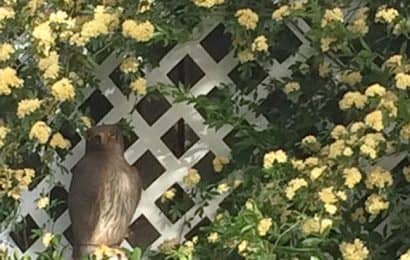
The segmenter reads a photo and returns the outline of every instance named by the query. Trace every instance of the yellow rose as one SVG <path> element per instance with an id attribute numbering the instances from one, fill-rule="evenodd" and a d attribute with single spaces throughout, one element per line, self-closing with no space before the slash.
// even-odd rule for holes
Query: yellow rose
<path id="1" fill-rule="evenodd" d="M 212 232 L 212 234 L 211 232 L 207 238 L 208 242 L 212 244 L 212 243 L 216 243 L 219 239 L 219 237 L 218 233 L 214 232 Z"/>
<path id="2" fill-rule="evenodd" d="M 242 26 L 249 30 L 254 30 L 256 27 L 259 20 L 259 18 L 258 14 L 253 11 L 252 9 L 247 8 L 245 9 L 241 9 L 236 12 L 235 16 L 238 20 L 238 23 Z"/>
<path id="3" fill-rule="evenodd" d="M 358 109 L 363 109 L 365 106 L 368 100 L 366 95 L 362 95 L 361 93 L 357 91 L 352 91 L 354 92 L 348 92 L 343 96 L 342 100 L 339 101 L 339 105 L 340 109 L 345 110 L 350 109 L 348 108 L 354 107 Z"/>
<path id="4" fill-rule="evenodd" d="M 71 146 L 71 145 L 70 141 L 64 138 L 61 134 L 62 133 L 55 133 L 52 137 L 50 141 L 50 146 L 53 148 L 58 148 L 66 150 L 70 148 Z"/>
<path id="5" fill-rule="evenodd" d="M 356 238 L 353 243 L 343 242 L 339 245 L 340 253 L 341 251 L 344 260 L 365 260 L 369 257 L 369 252 L 367 248 L 366 248 L 361 240 Z"/>
<path id="6" fill-rule="evenodd" d="M 335 42 L 336 42 L 336 39 L 332 37 L 326 37 L 322 38 L 320 42 L 321 44 L 321 49 L 324 53 L 325 52 L 329 51 L 331 47 L 330 45 Z"/>
<path id="7" fill-rule="evenodd" d="M 241 63 L 244 63 L 255 60 L 255 57 L 252 51 L 248 49 L 244 49 L 246 50 L 243 50 L 239 52 L 238 53 L 238 58 Z"/>
<path id="8" fill-rule="evenodd" d="M 282 150 L 278 150 L 276 151 L 272 151 L 265 154 L 264 157 L 263 167 L 266 169 L 268 169 L 272 167 L 275 162 L 279 163 L 283 163 L 287 162 L 287 157 L 286 153 Z"/>
<path id="9" fill-rule="evenodd" d="M 85 116 L 81 116 L 80 119 L 86 128 L 91 128 L 92 125 L 91 120 L 89 117 Z"/>
<path id="10" fill-rule="evenodd" d="M 410 260 L 410 249 L 408 249 L 405 253 L 401 255 L 399 260 Z"/>
<path id="11" fill-rule="evenodd" d="M 44 234 L 42 238 L 42 242 L 45 247 L 47 248 L 50 244 L 52 240 L 54 237 L 54 235 L 50 233 L 49 234 L 48 232 Z"/>
<path id="12" fill-rule="evenodd" d="M 195 3 L 194 4 L 200 7 L 210 8 L 216 5 L 219 5 L 224 3 L 224 0 L 191 0 Z"/>
<path id="13" fill-rule="evenodd" d="M 332 204 L 337 202 L 338 201 L 336 196 L 333 190 L 333 186 L 329 186 L 331 187 L 324 188 L 318 193 L 319 197 L 320 200 L 326 204 Z"/>
<path id="14" fill-rule="evenodd" d="M 260 220 L 257 227 L 258 233 L 261 236 L 265 236 L 271 227 L 272 225 L 272 219 L 270 218 L 265 218 Z"/>
<path id="15" fill-rule="evenodd" d="M 393 180 L 392 176 L 389 171 L 386 170 L 379 166 L 377 166 L 372 169 L 368 175 L 365 183 L 367 188 L 369 189 L 378 188 L 382 188 L 390 186 L 393 184 Z"/>
<path id="16" fill-rule="evenodd" d="M 40 197 L 42 198 L 38 199 L 37 203 L 37 207 L 40 209 L 42 209 L 48 206 L 49 204 L 49 197 Z"/>
<path id="17" fill-rule="evenodd" d="M 361 181 L 362 176 L 359 170 L 355 167 L 350 167 L 352 168 L 347 168 L 343 170 L 343 176 L 345 180 L 345 183 L 344 183 L 348 188 L 352 188 L 356 185 Z"/>
<path id="18" fill-rule="evenodd" d="M 384 129 L 383 119 L 383 115 L 381 111 L 380 110 L 376 110 L 366 115 L 365 120 L 364 120 L 366 124 L 367 125 L 377 131 L 380 131 Z"/>
<path id="19" fill-rule="evenodd" d="M 14 52 L 14 49 L 12 45 L 7 43 L 4 43 L 0 45 L 0 62 L 3 62 L 9 60 L 11 56 Z"/>
<path id="20" fill-rule="evenodd" d="M 332 8 L 334 9 L 329 9 L 325 10 L 325 13 L 322 19 L 321 23 L 321 27 L 325 27 L 329 24 L 333 22 L 343 22 L 343 13 L 341 9 L 339 8 Z"/>
<path id="21" fill-rule="evenodd" d="M 70 79 L 66 78 L 62 78 L 62 79 L 54 83 L 51 88 L 51 92 L 55 99 L 61 102 L 74 100 L 75 96 L 75 91 Z"/>
<path id="22" fill-rule="evenodd" d="M 290 9 L 288 5 L 284 5 L 273 11 L 272 15 L 272 19 L 276 21 L 280 21 L 284 19 L 283 18 L 290 15 Z"/>
<path id="23" fill-rule="evenodd" d="M 286 197 L 290 200 L 292 200 L 296 193 L 296 191 L 297 191 L 303 187 L 307 187 L 308 185 L 308 183 L 302 178 L 295 178 L 291 180 L 290 180 L 288 184 L 285 189 L 285 193 Z"/>
<path id="24" fill-rule="evenodd" d="M 122 32 L 125 37 L 128 37 L 133 39 L 139 42 L 147 42 L 152 39 L 155 29 L 154 25 L 149 21 L 148 20 L 143 22 L 137 22 L 133 20 L 126 20 L 122 25 Z"/>
<path id="25" fill-rule="evenodd" d="M 382 86 L 380 84 L 376 83 L 377 84 L 373 84 L 366 89 L 365 94 L 365 95 L 369 97 L 373 97 L 376 96 L 376 95 L 381 97 L 385 95 L 386 93 L 386 89 Z"/>
<path id="26" fill-rule="evenodd" d="M 261 36 L 256 37 L 253 42 L 251 46 L 252 51 L 263 52 L 267 52 L 269 47 L 267 39 L 265 36 L 261 35 Z"/>
<path id="27" fill-rule="evenodd" d="M 161 201 L 164 202 L 168 200 L 173 200 L 176 194 L 176 189 L 174 188 L 170 188 L 172 189 L 169 189 L 165 192 L 163 194 L 161 198 Z"/>
<path id="28" fill-rule="evenodd" d="M 10 95 L 11 93 L 11 89 L 14 88 L 19 88 L 23 85 L 24 81 L 17 76 L 17 71 L 10 67 L 7 67 L 3 69 L 0 69 L 0 95 Z"/>
<path id="29" fill-rule="evenodd" d="M 187 175 L 183 177 L 183 183 L 190 188 L 192 188 L 198 184 L 201 179 L 201 177 L 196 169 L 190 169 Z"/>
<path id="30" fill-rule="evenodd" d="M 400 89 L 405 90 L 408 88 L 410 88 L 410 74 L 401 73 L 397 73 L 395 77 L 396 83 L 396 87 Z"/>
<path id="31" fill-rule="evenodd" d="M 0 126 L 0 147 L 1 149 L 4 145 L 4 140 L 9 132 L 11 131 L 10 129 L 4 126 Z"/>
<path id="32" fill-rule="evenodd" d="M 299 90 L 300 88 L 300 84 L 297 82 L 291 82 L 287 83 L 284 87 L 284 91 L 286 94 L 290 94 L 291 93 Z"/>
<path id="33" fill-rule="evenodd" d="M 388 209 L 389 205 L 389 202 L 385 200 L 386 199 L 382 196 L 377 194 L 371 194 L 367 199 L 365 203 L 365 207 L 367 212 L 373 215 L 377 215 L 378 214 L 382 211 Z"/>
<path id="34" fill-rule="evenodd" d="M 139 65 L 138 60 L 134 57 L 129 57 L 125 59 L 124 59 L 121 64 L 120 66 L 120 70 L 125 73 L 134 73 L 138 71 Z"/>
<path id="35" fill-rule="evenodd" d="M 383 7 L 380 7 L 375 16 L 375 20 L 376 22 L 387 23 L 391 23 L 399 16 L 399 12 L 396 9 L 392 8 L 386 8 L 386 6 L 381 6 Z"/>
<path id="36" fill-rule="evenodd" d="M 27 99 L 21 100 L 18 104 L 17 110 L 17 114 L 18 118 L 23 118 L 28 115 L 29 115 L 35 111 L 39 108 L 40 108 L 42 102 L 37 98 L 33 98 L 35 99 Z"/>
<path id="37" fill-rule="evenodd" d="M 221 194 L 228 192 L 230 190 L 230 186 L 226 183 L 222 183 L 218 185 L 217 187 L 217 191 L 220 195 Z"/>
<path id="38" fill-rule="evenodd" d="M 130 86 L 133 91 L 137 93 L 137 94 L 144 95 L 146 94 L 146 79 L 140 77 L 132 82 Z"/>
<path id="39" fill-rule="evenodd" d="M 30 140 L 35 139 L 41 144 L 45 144 L 48 140 L 50 137 L 51 133 L 51 129 L 45 122 L 41 121 L 37 121 L 32 127 L 29 134 L 29 138 Z"/>
<path id="40" fill-rule="evenodd" d="M 57 79 L 60 68 L 58 62 L 59 56 L 56 51 L 51 51 L 48 56 L 39 60 L 38 65 L 40 69 L 44 74 L 43 73 L 44 78 L 49 79 Z"/>

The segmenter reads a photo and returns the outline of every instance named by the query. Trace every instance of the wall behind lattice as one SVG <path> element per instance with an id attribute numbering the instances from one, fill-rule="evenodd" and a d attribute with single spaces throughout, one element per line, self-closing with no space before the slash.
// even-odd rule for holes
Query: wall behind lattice
<path id="1" fill-rule="evenodd" d="M 155 93 L 156 99 L 148 97 L 138 98 L 131 96 L 128 100 L 118 87 L 123 84 L 118 67 L 121 60 L 113 54 L 108 54 L 96 69 L 95 74 L 101 82 L 99 88 L 86 94 L 84 102 L 79 108 L 83 110 L 92 106 L 90 113 L 96 123 L 115 123 L 124 118 L 129 120 L 134 128 L 134 135 L 126 141 L 125 158 L 138 169 L 143 180 L 143 195 L 130 227 L 131 233 L 123 245 L 127 247 L 139 246 L 156 248 L 163 240 L 182 235 L 182 239 L 193 236 L 200 226 L 211 220 L 225 196 L 217 197 L 206 209 L 203 217 L 195 216 L 191 229 L 186 228 L 182 229 L 185 219 L 191 217 L 197 208 L 196 201 L 188 195 L 186 188 L 182 183 L 182 178 L 190 168 L 198 169 L 203 181 L 210 182 L 220 181 L 220 177 L 212 170 L 212 160 L 216 155 L 229 155 L 231 140 L 231 129 L 228 125 L 216 131 L 206 128 L 202 114 L 190 105 L 181 103 L 175 104 L 171 98 Z M 162 57 L 159 66 L 146 74 L 149 84 L 161 83 L 182 83 L 189 86 L 194 95 L 211 95 L 219 83 L 235 83 L 240 89 L 243 84 L 257 92 L 257 97 L 261 99 L 271 95 L 261 86 L 271 78 L 279 79 L 290 75 L 289 67 L 297 61 L 305 59 L 313 53 L 308 42 L 303 36 L 303 29 L 307 26 L 301 23 L 298 30 L 291 26 L 283 32 L 294 36 L 287 49 L 278 49 L 273 42 L 270 52 L 276 59 L 270 68 L 263 68 L 256 63 L 254 71 L 255 79 L 246 83 L 240 81 L 238 69 L 239 62 L 234 58 L 230 36 L 224 32 L 224 27 L 220 24 L 200 26 L 206 30 L 192 35 L 194 40 L 169 48 L 158 50 Z M 34 227 L 44 227 L 54 233 L 63 234 L 62 244 L 71 246 L 70 220 L 66 208 L 66 204 L 62 204 L 53 211 L 53 221 L 46 211 L 36 208 L 35 201 L 41 193 L 50 193 L 52 198 L 66 200 L 71 173 L 65 173 L 56 165 L 53 169 L 56 180 L 61 184 L 51 188 L 47 180 L 43 180 L 22 196 L 22 214 L 26 222 L 26 228 L 17 232 L 5 233 L 0 237 L 21 253 L 32 254 L 43 249 L 40 239 L 31 239 L 29 230 Z M 183 216 L 176 220 L 169 218 L 160 199 L 162 194 L 171 187 L 177 188 L 187 202 Z M 72 169 L 83 155 L 85 143 L 77 133 L 67 125 L 63 129 L 63 134 L 70 138 L 73 148 L 62 164 L 68 169 Z M 263 116 L 256 117 L 251 113 L 247 113 L 247 119 L 264 127 L 269 119 Z M 265 102 L 272 102 L 268 97 Z M 253 97 L 253 90 L 249 95 Z"/>

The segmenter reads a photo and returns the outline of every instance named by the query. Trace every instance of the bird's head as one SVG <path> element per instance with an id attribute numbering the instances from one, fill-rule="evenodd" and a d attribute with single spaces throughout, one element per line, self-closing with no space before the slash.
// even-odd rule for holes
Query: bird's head
<path id="1" fill-rule="evenodd" d="M 114 152 L 123 152 L 124 148 L 124 143 L 123 138 L 117 125 L 100 125 L 91 128 L 87 130 L 86 135 L 86 147 L 87 151 L 108 150 Z"/>

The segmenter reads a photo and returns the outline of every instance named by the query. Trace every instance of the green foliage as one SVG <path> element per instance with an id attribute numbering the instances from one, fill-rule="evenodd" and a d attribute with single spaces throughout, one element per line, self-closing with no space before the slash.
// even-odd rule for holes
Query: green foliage
<path id="1" fill-rule="evenodd" d="M 7 1 L 1 3 L 0 27 L 0 72 L 0 199 L 0 228 L 7 228 L 12 224 L 18 211 L 20 193 L 45 175 L 50 185 L 54 185 L 54 172 L 49 171 L 51 163 L 59 165 L 66 155 L 64 142 L 52 138 L 68 124 L 73 132 L 81 134 L 88 128 L 87 110 L 78 110 L 86 91 L 100 83 L 93 73 L 96 64 L 113 51 L 121 58 L 126 58 L 120 70 L 121 89 L 127 96 L 158 91 L 173 98 L 175 102 L 191 104 L 204 115 L 207 126 L 216 130 L 228 124 L 233 130 L 233 144 L 230 163 L 221 165 L 223 182 L 210 184 L 200 182 L 190 189 L 190 195 L 200 206 L 196 213 L 202 215 L 210 200 L 229 189 L 231 193 L 223 202 L 218 216 L 212 224 L 202 229 L 198 237 L 177 245 L 177 241 L 171 241 L 152 259 L 294 259 L 396 259 L 408 250 L 410 243 L 408 239 L 410 211 L 406 201 L 410 190 L 407 153 L 410 141 L 409 62 L 410 3 L 402 0 L 376 1 L 318 0 L 294 1 L 202 0 L 130 1 Z M 209 21 L 220 21 L 231 36 L 234 52 L 242 64 L 238 69 L 240 84 L 221 84 L 212 96 L 192 95 L 187 86 L 173 86 L 160 83 L 147 89 L 143 78 L 148 69 L 158 65 L 161 49 L 196 38 Z M 275 68 L 280 53 L 296 53 L 299 47 L 289 28 L 308 42 L 295 57 L 295 61 L 288 69 L 288 77 L 271 77 L 256 89 L 252 87 L 258 78 L 258 67 Z M 61 235 L 57 233 L 38 255 L 38 259 L 62 259 L 64 250 L 59 244 Z M 407 159 L 392 171 L 376 171 L 374 167 L 383 156 L 401 156 Z M 183 214 L 184 202 L 177 197 L 169 202 L 171 217 L 178 218 Z M 345 171 L 353 168 L 359 170 L 361 178 L 349 187 Z M 21 100 L 39 98 L 38 107 L 22 109 Z M 125 138 L 129 138 L 132 131 L 129 123 L 123 120 L 119 125 Z M 141 259 L 142 251 L 138 249 L 125 252 L 130 259 Z M 268 120 L 262 127 L 248 116 L 263 116 Z M 54 85 L 63 79 L 70 80 L 67 89 Z M 41 154 L 40 165 L 32 162 L 32 154 Z M 48 130 L 34 127 L 39 120 L 45 124 Z M 59 202 L 53 201 L 45 209 L 50 212 Z M 363 128 L 353 130 L 356 122 L 362 122 Z M 369 88 L 375 84 L 381 87 L 377 91 Z M 15 51 L 6 51 L 8 42 Z M 348 250 L 354 252 L 355 258 L 349 257 Z M 58 54 L 57 61 L 53 59 L 53 52 Z M 100 249 L 103 254 L 113 252 Z M 43 236 L 43 230 L 34 235 Z M 8 259 L 20 258 L 16 254 Z M 1 250 L 0 255 L 8 255 Z"/>

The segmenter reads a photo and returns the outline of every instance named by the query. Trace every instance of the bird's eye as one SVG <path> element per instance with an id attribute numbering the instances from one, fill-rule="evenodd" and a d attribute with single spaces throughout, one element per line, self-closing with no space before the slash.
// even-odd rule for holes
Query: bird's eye
<path id="1" fill-rule="evenodd" d="M 96 145 L 100 145 L 101 143 L 101 137 L 100 135 L 96 135 L 94 136 L 89 139 L 89 143 Z"/>

